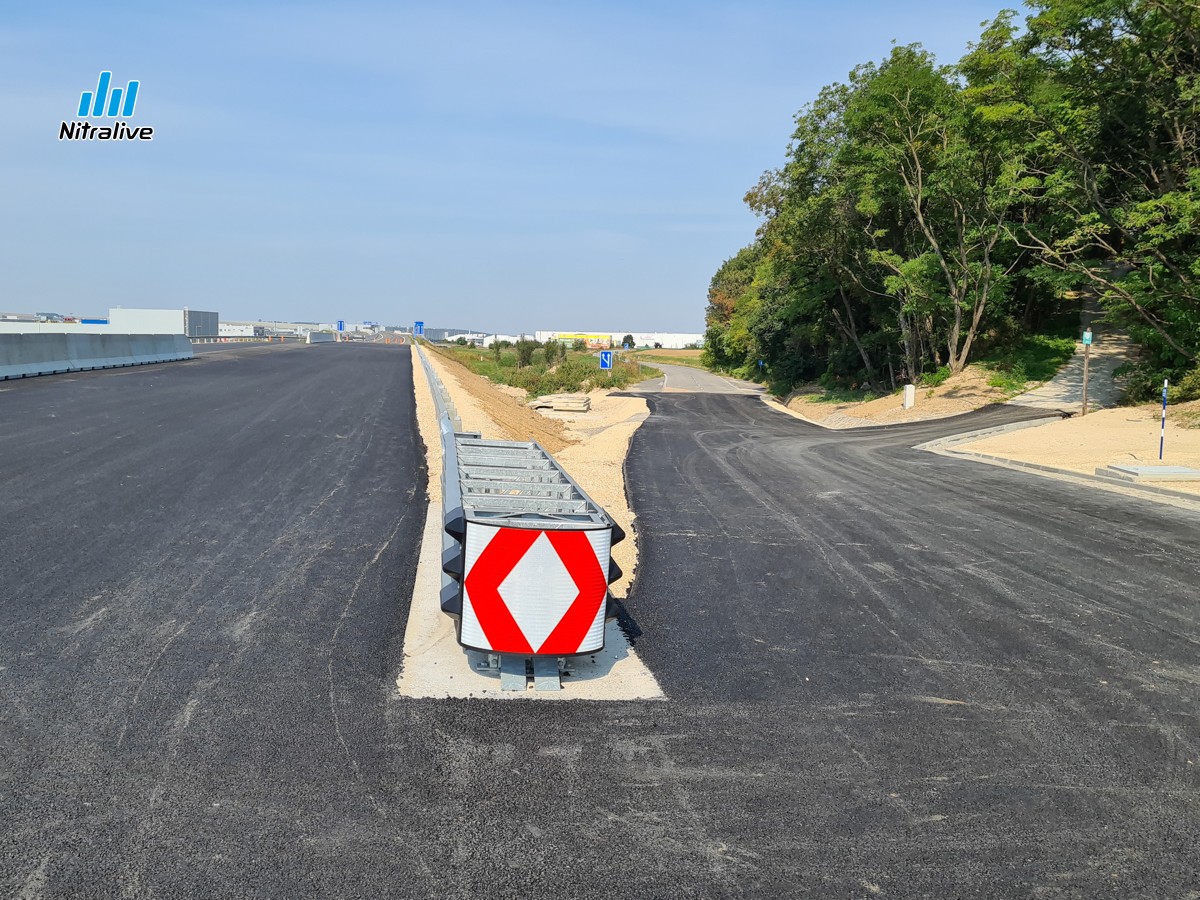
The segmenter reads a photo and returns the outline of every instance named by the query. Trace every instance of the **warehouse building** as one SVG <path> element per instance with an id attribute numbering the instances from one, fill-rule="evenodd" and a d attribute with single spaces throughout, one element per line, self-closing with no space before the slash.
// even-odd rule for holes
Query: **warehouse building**
<path id="1" fill-rule="evenodd" d="M 218 312 L 184 309 L 138 309 L 114 308 L 109 311 L 109 333 L 150 334 L 183 334 L 190 338 L 212 338 L 220 336 L 219 317 Z"/>
<path id="2" fill-rule="evenodd" d="M 538 331 L 534 334 L 539 342 L 554 340 L 566 343 L 572 343 L 577 340 L 583 340 L 588 347 L 594 349 L 607 349 L 611 347 L 620 347 L 620 343 L 626 335 L 633 336 L 634 346 L 639 348 L 660 346 L 665 349 L 681 349 L 703 346 L 704 334 L 698 333 L 640 332 L 624 330 L 608 332 L 546 331 Z"/>

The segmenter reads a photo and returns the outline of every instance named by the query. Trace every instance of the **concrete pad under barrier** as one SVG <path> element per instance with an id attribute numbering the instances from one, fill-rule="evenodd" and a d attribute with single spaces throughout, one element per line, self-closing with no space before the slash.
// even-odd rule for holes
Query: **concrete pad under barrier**
<path id="1" fill-rule="evenodd" d="M 527 699 L 548 700 L 662 700 L 666 698 L 651 671 L 643 664 L 615 621 L 605 623 L 605 648 L 595 653 L 571 658 L 562 680 L 562 691 L 501 691 L 500 676 L 475 670 L 472 655 L 458 644 L 454 622 L 440 610 L 442 504 L 430 502 L 405 635 L 402 669 L 396 681 L 399 695 L 412 698 L 475 698 L 499 700 Z"/>

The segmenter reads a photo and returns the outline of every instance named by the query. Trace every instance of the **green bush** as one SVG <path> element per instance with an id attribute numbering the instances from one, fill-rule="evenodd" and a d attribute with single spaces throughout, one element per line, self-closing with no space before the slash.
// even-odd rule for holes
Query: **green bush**
<path id="1" fill-rule="evenodd" d="M 989 386 L 1002 389 L 1008 392 L 1017 392 L 1022 391 L 1029 380 L 1024 365 L 1017 363 L 1006 369 L 993 369 L 988 381 Z"/>
<path id="2" fill-rule="evenodd" d="M 1168 403 L 1180 403 L 1200 399 L 1200 366 L 1183 376 L 1176 385 L 1168 385 Z"/>
<path id="3" fill-rule="evenodd" d="M 939 386 L 949 379 L 952 373 L 950 367 L 943 365 L 933 372 L 927 372 L 923 374 L 920 379 L 920 383 L 924 386 L 934 388 Z"/>

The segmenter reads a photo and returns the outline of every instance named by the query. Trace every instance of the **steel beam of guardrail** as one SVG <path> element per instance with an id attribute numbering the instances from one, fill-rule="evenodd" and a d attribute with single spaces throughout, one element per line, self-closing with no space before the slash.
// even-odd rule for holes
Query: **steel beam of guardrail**
<path id="1" fill-rule="evenodd" d="M 463 432 L 451 399 L 423 351 L 418 347 L 437 409 L 442 453 L 443 524 L 441 610 L 455 620 L 458 642 L 475 657 L 476 668 L 499 671 L 502 689 L 524 690 L 531 674 L 538 690 L 557 690 L 560 686 L 560 667 L 571 657 L 603 650 L 606 621 L 617 614 L 607 586 L 623 574 L 611 556 L 611 548 L 626 536 L 612 518 L 579 487 L 545 449 L 535 442 L 486 440 L 479 434 Z"/>

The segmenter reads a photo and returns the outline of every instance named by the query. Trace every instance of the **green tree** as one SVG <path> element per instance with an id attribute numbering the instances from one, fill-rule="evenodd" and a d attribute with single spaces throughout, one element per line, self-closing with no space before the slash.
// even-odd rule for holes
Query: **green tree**
<path id="1" fill-rule="evenodd" d="M 540 343 L 534 340 L 518 340 L 515 345 L 517 354 L 517 364 L 518 368 L 524 368 L 531 365 L 534 351 L 540 347 Z"/>
<path id="2" fill-rule="evenodd" d="M 1042 164 L 1031 172 L 1027 190 L 1029 202 L 1039 204 L 1044 214 L 1030 219 L 1016 233 L 1024 245 L 1037 252 L 1046 269 L 1045 278 L 1063 287 L 1081 285 L 1093 289 L 1116 322 L 1125 326 L 1145 350 L 1144 373 L 1179 375 L 1200 360 L 1200 4 L 1175 0 L 1036 0 L 1020 50 L 1041 64 L 1045 81 L 1035 111 Z"/>

